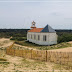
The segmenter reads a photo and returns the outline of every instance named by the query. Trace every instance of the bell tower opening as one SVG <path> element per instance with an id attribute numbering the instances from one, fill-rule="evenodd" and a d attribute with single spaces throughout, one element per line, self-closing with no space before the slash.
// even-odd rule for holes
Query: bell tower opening
<path id="1" fill-rule="evenodd" d="M 36 25 L 35 27 L 36 22 L 33 21 L 32 24 L 31 28 L 36 28 Z"/>

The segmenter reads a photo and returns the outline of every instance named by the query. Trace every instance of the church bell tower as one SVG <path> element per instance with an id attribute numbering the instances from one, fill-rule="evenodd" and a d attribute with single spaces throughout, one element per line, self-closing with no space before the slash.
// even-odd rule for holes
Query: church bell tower
<path id="1" fill-rule="evenodd" d="M 36 22 L 33 21 L 32 24 L 31 28 L 34 29 L 32 28 L 36 28 L 36 25 L 35 27 Z"/>

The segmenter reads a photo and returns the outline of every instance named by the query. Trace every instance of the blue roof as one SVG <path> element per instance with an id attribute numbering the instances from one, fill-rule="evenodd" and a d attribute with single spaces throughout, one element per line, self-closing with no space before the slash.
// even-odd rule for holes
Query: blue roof
<path id="1" fill-rule="evenodd" d="M 41 32 L 53 32 L 51 33 L 56 32 L 56 31 L 47 24 Z"/>

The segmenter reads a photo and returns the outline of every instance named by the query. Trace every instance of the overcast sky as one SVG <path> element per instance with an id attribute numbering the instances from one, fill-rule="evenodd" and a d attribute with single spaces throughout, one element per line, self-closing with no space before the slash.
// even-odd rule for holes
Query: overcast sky
<path id="1" fill-rule="evenodd" d="M 49 1 L 45 0 L 30 0 L 32 1 L 28 0 L 0 0 L 0 28 L 11 28 L 15 29 L 13 28 L 25 29 L 30 28 L 32 20 L 33 22 L 33 19 L 36 23 L 36 25 L 39 29 L 39 27 L 41 28 L 45 27 L 45 25 L 49 24 L 49 25 L 53 27 L 51 28 L 58 29 L 72 29 L 72 1 L 70 0 L 47 0 Z"/>

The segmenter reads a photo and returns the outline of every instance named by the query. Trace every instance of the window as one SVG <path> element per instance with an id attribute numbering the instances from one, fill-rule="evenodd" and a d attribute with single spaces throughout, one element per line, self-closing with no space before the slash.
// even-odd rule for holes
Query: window
<path id="1" fill-rule="evenodd" d="M 38 40 L 40 40 L 40 36 L 38 34 Z"/>
<path id="2" fill-rule="evenodd" d="M 46 41 L 46 35 L 43 36 L 43 41 Z"/>
<path id="3" fill-rule="evenodd" d="M 28 39 L 30 35 L 28 33 Z"/>
<path id="4" fill-rule="evenodd" d="M 34 35 L 34 39 L 36 39 L 36 35 Z"/>
<path id="5" fill-rule="evenodd" d="M 31 34 L 31 38 L 32 40 L 32 36 Z"/>

